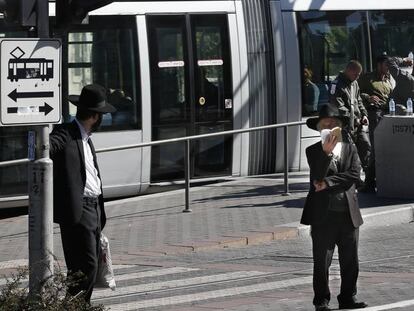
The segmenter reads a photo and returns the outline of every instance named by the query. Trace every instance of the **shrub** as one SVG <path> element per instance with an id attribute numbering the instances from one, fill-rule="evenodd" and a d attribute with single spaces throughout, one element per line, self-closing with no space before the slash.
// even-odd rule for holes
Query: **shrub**
<path id="1" fill-rule="evenodd" d="M 28 274 L 28 269 L 19 270 L 18 273 L 7 279 L 7 284 L 0 288 L 0 311 L 87 311 L 103 311 L 108 310 L 102 305 L 92 305 L 85 301 L 82 296 L 72 296 L 66 293 L 66 289 L 68 285 L 75 284 L 80 279 L 80 275 L 74 275 L 68 278 L 57 266 L 56 271 L 43 285 L 42 289 L 39 294 L 29 295 L 28 285 L 23 284 Z"/>

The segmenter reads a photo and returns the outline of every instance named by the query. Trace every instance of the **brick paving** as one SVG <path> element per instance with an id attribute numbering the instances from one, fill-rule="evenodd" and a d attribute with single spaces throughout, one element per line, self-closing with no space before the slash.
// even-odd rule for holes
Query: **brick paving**
<path id="1" fill-rule="evenodd" d="M 107 207 L 108 215 L 108 226 L 105 230 L 111 241 L 112 254 L 115 264 L 131 264 L 115 268 L 118 278 L 119 290 L 100 300 L 108 306 L 131 303 L 149 311 L 220 310 L 249 311 L 313 310 L 311 277 L 312 271 L 311 245 L 309 236 L 301 234 L 298 238 L 298 222 L 307 188 L 307 176 L 302 174 L 291 174 L 292 195 L 288 197 L 282 196 L 282 178 L 274 177 L 241 179 L 219 184 L 212 184 L 192 189 L 191 193 L 193 214 L 183 213 L 183 191 L 177 191 L 110 202 Z M 374 306 L 412 299 L 414 287 L 413 236 L 414 224 L 408 224 L 410 211 L 412 220 L 412 202 L 406 201 L 385 200 L 371 195 L 359 195 L 363 214 L 373 215 L 361 229 L 360 256 L 359 298 Z M 0 220 L 0 275 L 12 272 L 13 264 L 25 264 L 27 257 L 27 216 Z M 224 282 L 200 283 L 193 286 L 181 286 L 177 284 L 189 284 L 196 278 L 215 276 L 228 273 L 229 281 Z M 242 279 L 231 277 L 233 272 L 252 272 L 253 270 L 270 274 L 251 278 Z M 337 306 L 335 296 L 338 292 L 340 283 L 337 278 L 331 282 L 333 308 Z M 55 252 L 58 258 L 62 258 L 58 227 L 55 231 Z M 337 257 L 333 259 L 332 276 L 338 276 Z M 130 286 L 144 289 L 132 289 L 130 294 L 122 296 L 122 291 Z M 158 271 L 172 268 L 182 271 L 168 274 Z M 303 280 L 303 284 L 285 285 L 298 278 Z M 139 277 L 133 275 L 141 272 L 153 276 Z M 254 286 L 258 290 L 242 292 L 250 286 Z M 232 292 L 228 297 L 218 295 L 225 291 Z M 157 284 L 161 290 L 147 290 Z M 184 302 L 191 294 L 194 298 L 192 302 Z M 268 288 L 268 283 L 283 284 Z M 414 305 L 397 310 L 412 310 Z M 217 298 L 207 295 L 217 291 Z M 174 281 L 179 282 L 167 288 Z"/>
<path id="2" fill-rule="evenodd" d="M 293 238 L 298 235 L 298 224 L 308 187 L 308 173 L 292 173 L 290 177 L 290 196 L 283 196 L 283 176 L 252 177 L 191 188 L 191 203 L 192 213 L 182 213 L 184 206 L 184 192 L 180 190 L 109 202 L 106 208 L 108 216 L 107 226 L 104 231 L 110 240 L 114 262 L 125 263 L 138 261 L 141 257 L 192 252 L 244 246 L 276 240 Z M 28 258 L 27 249 L 27 216 L 22 216 L 0 220 L 0 262 Z M 360 202 L 364 214 L 380 211 L 387 212 L 413 206 L 412 202 L 399 200 L 385 200 L 372 195 L 360 195 Z M 54 253 L 61 260 L 62 256 L 58 226 L 55 226 Z"/>

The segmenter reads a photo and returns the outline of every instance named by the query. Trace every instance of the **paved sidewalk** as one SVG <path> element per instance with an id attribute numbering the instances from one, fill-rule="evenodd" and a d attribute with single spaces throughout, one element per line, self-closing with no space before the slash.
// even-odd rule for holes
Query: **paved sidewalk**
<path id="1" fill-rule="evenodd" d="M 304 172 L 290 174 L 290 196 L 283 196 L 283 176 L 251 177 L 191 188 L 192 213 L 182 213 L 184 206 L 184 191 L 180 190 L 142 196 L 123 200 L 108 202 L 106 206 L 108 221 L 104 233 L 109 237 L 114 264 L 139 264 L 143 258 L 153 257 L 157 258 L 166 254 L 176 254 L 213 249 L 251 245 L 273 240 L 294 238 L 308 230 L 298 224 L 308 187 L 308 174 Z M 367 225 L 406 223 L 413 220 L 414 202 L 410 201 L 382 199 L 374 195 L 360 194 L 360 203 Z M 8 261 L 24 260 L 28 258 L 27 236 L 27 216 L 21 216 L 0 221 L 0 269 L 6 269 Z M 59 228 L 55 226 L 55 254 L 59 259 L 63 259 L 60 241 Z"/>

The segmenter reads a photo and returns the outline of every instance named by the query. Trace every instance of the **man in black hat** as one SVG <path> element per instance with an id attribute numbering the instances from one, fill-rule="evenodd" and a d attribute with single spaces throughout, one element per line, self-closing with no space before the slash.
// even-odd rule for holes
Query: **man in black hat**
<path id="1" fill-rule="evenodd" d="M 84 87 L 80 96 L 70 96 L 69 100 L 77 107 L 76 119 L 71 123 L 59 125 L 53 130 L 50 136 L 50 155 L 53 161 L 54 179 L 54 221 L 60 224 L 62 244 L 67 268 L 70 274 L 81 272 L 83 277 L 77 284 L 69 286 L 68 291 L 71 295 L 82 294 L 86 301 L 90 301 L 97 272 L 100 246 L 100 233 L 105 225 L 106 219 L 103 201 L 101 180 L 94 147 L 90 138 L 92 132 L 96 131 L 101 123 L 103 114 L 114 112 L 115 108 L 107 102 L 105 89 L 101 85 L 92 84 Z"/>
<path id="2" fill-rule="evenodd" d="M 317 311 L 331 310 L 328 305 L 330 300 L 329 279 L 329 270 L 336 244 L 338 249 L 341 277 L 341 288 L 338 300 L 340 309 L 351 309 L 364 308 L 368 306 L 363 302 L 357 302 L 355 297 L 357 292 L 356 286 L 359 269 L 358 260 L 358 251 L 359 227 L 363 222 L 359 208 L 356 191 L 356 185 L 360 177 L 360 162 L 355 145 L 346 140 L 349 135 L 341 135 L 339 130 L 335 136 L 330 130 L 336 127 L 343 128 L 349 123 L 349 117 L 345 115 L 339 116 L 337 107 L 326 105 L 321 110 L 319 117 L 309 118 L 307 122 L 308 127 L 321 132 L 322 141 L 316 143 L 306 148 L 306 154 L 310 170 L 310 189 L 305 204 L 301 220 L 302 224 L 311 225 L 314 267 L 313 282 L 314 296 L 313 303 Z M 345 141 L 339 141 L 342 136 Z"/>

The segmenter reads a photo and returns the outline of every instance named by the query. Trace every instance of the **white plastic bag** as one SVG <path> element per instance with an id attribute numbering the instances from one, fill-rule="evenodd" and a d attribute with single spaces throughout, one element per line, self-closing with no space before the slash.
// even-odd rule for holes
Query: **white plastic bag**
<path id="1" fill-rule="evenodd" d="M 100 288 L 110 288 L 115 291 L 116 285 L 112 266 L 112 262 L 108 238 L 103 234 L 101 232 L 100 240 L 100 244 L 101 252 L 100 257 L 98 263 L 98 270 L 96 280 L 95 287 Z"/>

